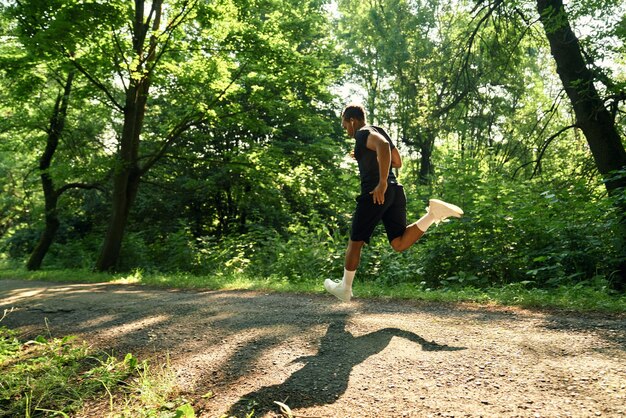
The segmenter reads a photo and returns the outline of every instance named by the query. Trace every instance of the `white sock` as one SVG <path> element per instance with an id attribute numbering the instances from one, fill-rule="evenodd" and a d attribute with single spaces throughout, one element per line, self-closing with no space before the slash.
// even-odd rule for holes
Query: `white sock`
<path id="1" fill-rule="evenodd" d="M 423 232 L 427 232 L 425 231 L 433 224 L 435 220 L 434 216 L 429 213 L 425 215 L 416 222 L 417 227 Z"/>
<path id="2" fill-rule="evenodd" d="M 348 270 L 344 268 L 344 273 L 341 284 L 345 288 L 351 288 L 352 284 L 356 271 L 348 271 Z"/>

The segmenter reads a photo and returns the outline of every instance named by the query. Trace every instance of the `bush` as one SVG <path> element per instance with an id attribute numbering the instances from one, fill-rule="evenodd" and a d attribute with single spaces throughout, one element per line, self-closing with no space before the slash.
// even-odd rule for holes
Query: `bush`
<path id="1" fill-rule="evenodd" d="M 514 179 L 485 169 L 479 160 L 444 157 L 438 162 L 439 173 L 430 186 L 416 185 L 411 182 L 410 161 L 405 177 L 401 177 L 408 197 L 408 218 L 411 223 L 423 215 L 428 198 L 440 198 L 460 205 L 465 211 L 465 217 L 432 227 L 416 246 L 400 255 L 391 249 L 381 226 L 363 252 L 357 279 L 391 286 L 403 283 L 431 288 L 469 286 L 485 288 L 515 283 L 540 287 L 554 287 L 599 279 L 610 280 L 625 255 L 620 249 L 620 229 L 617 205 L 604 195 L 603 186 L 599 183 L 567 178 L 531 179 Z M 322 216 L 313 211 L 281 219 L 283 224 L 247 222 L 245 233 L 197 237 L 192 231 L 206 231 L 190 219 L 179 218 L 166 225 L 146 225 L 137 220 L 126 234 L 118 267 L 125 271 L 133 270 L 190 273 L 200 275 L 246 275 L 253 278 L 273 278 L 293 282 L 338 278 L 342 276 L 344 253 L 348 239 L 349 214 L 353 209 L 353 203 L 335 196 L 331 212 Z M 93 266 L 105 232 L 88 227 L 88 234 L 81 234 L 74 228 L 63 226 L 44 263 L 48 266 L 85 269 Z M 12 259 L 23 259 L 34 244 L 40 232 L 24 226 L 4 238 L 2 249 Z M 351 188 L 343 194 L 354 193 Z"/>
<path id="2" fill-rule="evenodd" d="M 531 282 L 540 287 L 590 280 L 597 276 L 610 277 L 620 261 L 618 246 L 615 240 L 618 218 L 615 207 L 607 197 L 597 197 L 587 184 L 580 181 L 547 184 L 539 180 L 514 180 L 503 177 L 481 181 L 474 175 L 449 173 L 448 177 L 458 177 L 458 184 L 437 184 L 434 190 L 441 190 L 441 194 L 460 204 L 466 212 L 464 218 L 431 229 L 413 254 L 422 260 L 422 279 L 430 286 L 471 284 L 479 286 L 496 285 L 518 282 Z"/>
<path id="3" fill-rule="evenodd" d="M 327 227 L 317 222 L 307 225 L 296 225 L 290 228 L 288 236 L 282 236 L 272 229 L 257 228 L 237 237 L 227 237 L 221 240 L 206 238 L 200 242 L 200 269 L 206 272 L 225 274 L 244 274 L 254 277 L 270 277 L 296 282 L 304 280 L 316 280 L 323 276 L 331 277 L 343 272 L 343 253 L 346 242 L 341 235 L 331 233 Z"/>

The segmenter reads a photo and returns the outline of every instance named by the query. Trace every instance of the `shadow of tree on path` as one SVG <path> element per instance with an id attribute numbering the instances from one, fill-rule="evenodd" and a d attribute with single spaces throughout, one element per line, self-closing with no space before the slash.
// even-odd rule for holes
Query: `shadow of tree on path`
<path id="1" fill-rule="evenodd" d="M 428 341 L 412 332 L 396 328 L 385 328 L 362 336 L 356 337 L 346 330 L 346 316 L 330 324 L 321 342 L 317 355 L 301 357 L 293 361 L 293 363 L 303 363 L 304 367 L 295 372 L 281 384 L 264 387 L 243 396 L 229 410 L 225 416 L 246 417 L 253 409 L 255 414 L 261 415 L 272 410 L 279 410 L 279 406 L 273 402 L 277 401 L 284 403 L 292 409 L 304 408 L 334 403 L 347 389 L 351 371 L 357 365 L 386 348 L 393 337 L 400 337 L 419 344 L 424 351 L 453 351 L 464 350 L 466 347 L 452 347 Z"/>

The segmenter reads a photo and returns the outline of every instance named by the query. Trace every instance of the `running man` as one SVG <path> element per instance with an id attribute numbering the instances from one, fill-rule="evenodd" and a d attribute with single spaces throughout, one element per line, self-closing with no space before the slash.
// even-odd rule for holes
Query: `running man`
<path id="1" fill-rule="evenodd" d="M 377 224 L 382 221 L 391 246 L 395 251 L 402 252 L 409 248 L 422 237 L 425 232 L 433 223 L 437 223 L 449 217 L 460 217 L 464 214 L 460 207 L 435 199 L 431 199 L 425 215 L 416 222 L 407 226 L 406 215 L 406 199 L 403 187 L 397 181 L 392 169 L 401 167 L 402 163 L 401 157 L 388 134 L 382 128 L 367 124 L 364 108 L 360 105 L 350 104 L 342 111 L 342 126 L 350 137 L 355 139 L 354 157 L 358 164 L 361 183 L 361 193 L 357 198 L 357 203 L 352 221 L 351 234 L 345 256 L 344 275 L 340 282 L 326 279 L 324 285 L 326 290 L 344 302 L 350 301 L 352 295 L 352 283 L 359 264 L 362 248 L 369 240 Z"/>

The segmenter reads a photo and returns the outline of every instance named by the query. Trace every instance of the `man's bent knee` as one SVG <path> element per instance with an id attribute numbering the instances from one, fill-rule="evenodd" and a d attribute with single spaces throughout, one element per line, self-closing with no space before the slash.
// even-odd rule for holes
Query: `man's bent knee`
<path id="1" fill-rule="evenodd" d="M 397 252 L 402 252 L 409 248 L 403 244 L 402 241 L 401 237 L 398 237 L 391 241 L 390 244 L 393 250 L 395 250 Z"/>

